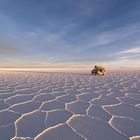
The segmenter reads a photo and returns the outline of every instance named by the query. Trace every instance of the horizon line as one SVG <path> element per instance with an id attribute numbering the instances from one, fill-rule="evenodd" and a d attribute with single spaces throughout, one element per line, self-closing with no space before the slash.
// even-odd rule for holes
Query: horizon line
<path id="1" fill-rule="evenodd" d="M 16 71 L 21 72 L 86 72 L 91 71 L 93 67 L 92 68 L 90 67 L 56 67 L 58 68 L 54 67 L 50 67 L 48 68 L 44 67 L 40 68 L 38 67 L 30 68 L 28 67 L 24 68 L 26 67 L 23 68 L 19 67 L 15 68 L 11 67 L 9 68 L 0 68 L 0 71 L 10 71 L 15 72 L 13 71 L 18 72 Z M 110 67 L 106 67 L 104 68 L 108 71 L 113 70 L 140 70 L 140 67 L 114 67 L 110 68 L 112 67 L 108 68 Z"/>

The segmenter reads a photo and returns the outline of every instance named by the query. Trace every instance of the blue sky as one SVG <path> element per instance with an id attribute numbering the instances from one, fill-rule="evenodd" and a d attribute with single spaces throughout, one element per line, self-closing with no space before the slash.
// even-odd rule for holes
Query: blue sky
<path id="1" fill-rule="evenodd" d="M 140 0 L 20 0 L 0 0 L 0 67 L 90 67 L 96 64 L 102 64 L 106 66 L 119 67 L 136 66 L 134 67 L 140 66 Z"/>

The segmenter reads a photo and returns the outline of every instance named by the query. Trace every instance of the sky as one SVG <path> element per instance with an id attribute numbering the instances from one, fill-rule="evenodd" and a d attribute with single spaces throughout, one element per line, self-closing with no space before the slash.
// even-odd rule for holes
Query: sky
<path id="1" fill-rule="evenodd" d="M 140 0 L 0 0 L 0 68 L 5 68 L 9 67 L 13 68 L 18 67 L 24 68 L 31 67 L 29 68 L 56 67 L 92 67 L 96 64 L 112 67 L 136 67 L 140 66 Z"/>

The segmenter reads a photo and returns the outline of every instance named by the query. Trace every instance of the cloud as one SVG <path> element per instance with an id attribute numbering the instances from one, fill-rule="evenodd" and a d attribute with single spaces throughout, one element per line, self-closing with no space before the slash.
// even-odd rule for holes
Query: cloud
<path id="1" fill-rule="evenodd" d="M 92 50 L 94 52 L 97 48 L 103 49 L 101 48 L 108 50 L 108 52 L 113 51 L 113 48 L 118 48 L 117 52 L 118 51 L 125 48 L 134 46 L 131 44 L 134 43 L 138 43 L 139 37 L 140 32 L 139 31 L 140 28 L 138 23 L 136 24 L 131 24 L 125 27 L 123 25 L 123 27 L 107 30 L 97 31 L 98 29 L 92 32 L 84 33 L 78 38 L 80 38 L 77 42 L 79 43 L 72 44 L 70 45 L 71 47 L 76 46 L 74 51 L 81 52 L 79 53 L 84 52 L 88 50 Z M 75 40 L 77 39 L 76 37 Z M 137 37 L 136 35 L 137 33 Z"/>
<path id="2" fill-rule="evenodd" d="M 140 53 L 140 47 L 135 47 L 137 48 L 132 48 L 122 51 L 118 52 L 118 55 L 127 54 L 135 54 Z"/>

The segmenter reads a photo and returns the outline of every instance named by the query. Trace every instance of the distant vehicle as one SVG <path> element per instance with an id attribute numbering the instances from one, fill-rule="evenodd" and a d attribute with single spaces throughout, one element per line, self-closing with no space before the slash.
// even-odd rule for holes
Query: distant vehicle
<path id="1" fill-rule="evenodd" d="M 93 70 L 92 71 L 92 75 L 97 75 L 102 76 L 106 74 L 105 69 L 103 66 L 99 65 L 95 65 Z"/>

